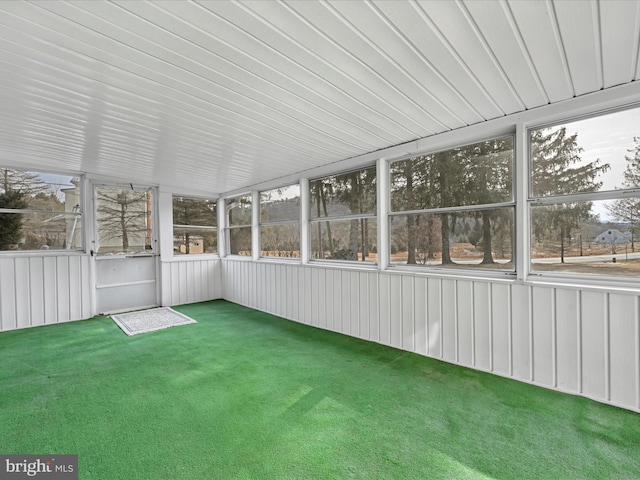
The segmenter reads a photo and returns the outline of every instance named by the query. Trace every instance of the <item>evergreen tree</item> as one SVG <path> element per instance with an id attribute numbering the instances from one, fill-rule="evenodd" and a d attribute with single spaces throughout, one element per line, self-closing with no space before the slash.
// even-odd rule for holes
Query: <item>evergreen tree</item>
<path id="1" fill-rule="evenodd" d="M 617 200 L 607 207 L 613 218 L 629 224 L 631 235 L 631 251 L 635 251 L 634 243 L 637 231 L 638 216 L 640 215 L 640 199 L 635 197 L 631 198 L 623 198 Z M 623 177 L 622 188 L 632 188 L 640 186 L 640 137 L 634 137 L 635 147 L 627 151 L 632 155 L 626 155 L 625 158 L 627 165 Z"/>
<path id="2" fill-rule="evenodd" d="M 32 197 L 46 190 L 48 186 L 35 175 L 31 173 L 17 170 L 7 169 L 2 169 L 0 172 L 0 208 L 9 209 L 26 209 L 30 207 Z M 24 215 L 19 213 L 0 213 L 0 250 L 5 250 L 18 247 L 23 238 L 23 229 L 25 221 Z"/>
<path id="3" fill-rule="evenodd" d="M 175 197 L 173 203 L 173 221 L 174 225 L 196 226 L 212 226 L 216 225 L 216 203 L 205 200 L 180 197 Z M 182 244 L 185 245 L 185 253 L 190 255 L 192 229 L 187 228 L 182 230 L 181 237 Z M 216 235 L 214 230 L 210 235 L 203 235 L 203 251 L 206 252 L 208 247 L 212 247 L 216 244 L 212 237 Z"/>
<path id="4" fill-rule="evenodd" d="M 512 137 L 502 137 L 461 148 L 462 160 L 465 164 L 464 173 L 466 187 L 463 192 L 464 203 L 470 205 L 486 205 L 494 203 L 507 202 L 512 200 L 512 182 L 513 144 Z M 509 217 L 501 214 L 501 210 L 489 210 L 485 209 L 478 213 L 482 228 L 481 242 L 483 253 L 482 264 L 491 264 L 495 263 L 493 256 L 493 230 L 505 228 L 501 224 Z"/>
<path id="5" fill-rule="evenodd" d="M 583 163 L 581 157 L 582 149 L 577 142 L 577 133 L 567 136 L 566 127 L 562 127 L 556 130 L 544 129 L 533 130 L 531 136 L 532 180 L 532 192 L 534 197 L 542 197 L 569 194 L 585 193 L 597 191 L 602 186 L 602 182 L 597 181 L 597 177 L 609 169 L 609 164 L 601 164 L 599 159 L 589 163 Z M 538 241 L 546 237 L 555 235 L 560 244 L 561 263 L 564 263 L 566 241 L 583 220 L 589 218 L 592 204 L 588 202 L 573 202 L 537 207 L 532 215 L 532 231 Z"/>

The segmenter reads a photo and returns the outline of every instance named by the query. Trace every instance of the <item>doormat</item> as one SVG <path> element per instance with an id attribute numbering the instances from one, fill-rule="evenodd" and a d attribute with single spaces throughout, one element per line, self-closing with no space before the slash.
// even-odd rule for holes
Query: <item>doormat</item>
<path id="1" fill-rule="evenodd" d="M 168 307 L 162 307 L 110 316 L 114 321 L 122 330 L 126 334 L 130 336 L 187 324 L 197 323 L 195 320 Z"/>

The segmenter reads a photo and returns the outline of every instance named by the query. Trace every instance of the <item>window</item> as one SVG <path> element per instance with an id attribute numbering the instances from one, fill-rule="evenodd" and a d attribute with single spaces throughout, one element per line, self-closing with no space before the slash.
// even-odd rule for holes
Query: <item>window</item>
<path id="1" fill-rule="evenodd" d="M 217 247 L 217 204 L 214 200 L 190 198 L 179 196 L 173 196 L 173 229 L 174 255 L 214 254 L 218 252 Z"/>
<path id="2" fill-rule="evenodd" d="M 640 255 L 636 253 L 640 210 L 640 129 L 638 125 L 640 110 L 636 108 L 541 128 L 529 130 L 529 143 L 531 162 L 530 210 L 531 214 L 531 272 L 553 272 L 629 276 L 637 276 L 640 271 Z"/>
<path id="3" fill-rule="evenodd" d="M 322 178 L 310 182 L 311 204 L 311 250 L 313 259 L 340 260 L 377 263 L 376 168 L 370 167 L 365 169 Z"/>
<path id="4" fill-rule="evenodd" d="M 244 196 L 233 197 L 226 200 L 227 228 L 226 230 L 229 253 L 233 255 L 252 256 L 252 198 L 250 194 Z"/>
<path id="5" fill-rule="evenodd" d="M 506 136 L 431 154 L 420 155 L 390 164 L 391 210 L 389 221 L 391 264 L 453 267 L 484 268 L 514 271 L 513 252 L 515 203 L 513 193 L 513 137 Z"/>
<path id="6" fill-rule="evenodd" d="M 41 173 L 4 168 L 0 170 L 0 251 L 48 250 L 79 250 L 83 248 L 82 235 L 82 219 L 80 203 L 81 196 L 80 179 L 76 177 Z"/>
<path id="7" fill-rule="evenodd" d="M 300 185 L 292 185 L 286 187 L 260 192 L 260 233 L 261 255 L 265 257 L 300 258 Z"/>

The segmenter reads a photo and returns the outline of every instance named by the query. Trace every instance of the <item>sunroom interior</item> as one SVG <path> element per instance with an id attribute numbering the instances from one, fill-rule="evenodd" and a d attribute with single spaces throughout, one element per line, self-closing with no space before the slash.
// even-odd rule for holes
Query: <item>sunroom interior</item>
<path id="1" fill-rule="evenodd" d="M 640 413 L 640 249 L 640 109 L 640 1 L 467 1 L 172 2 L 0 1 L 0 53 L 2 112 L 0 119 L 0 330 L 8 331 L 86 319 L 104 314 L 222 299 L 305 324 Z"/>

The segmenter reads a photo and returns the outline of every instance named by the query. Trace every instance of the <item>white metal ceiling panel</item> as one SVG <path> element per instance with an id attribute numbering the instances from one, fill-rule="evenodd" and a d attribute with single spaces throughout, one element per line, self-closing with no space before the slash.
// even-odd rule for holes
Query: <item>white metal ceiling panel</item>
<path id="1" fill-rule="evenodd" d="M 405 5 L 399 2 L 387 1 L 376 3 L 374 7 L 391 22 L 400 33 L 418 59 L 416 63 L 423 64 L 437 76 L 439 82 L 448 83 L 451 90 L 458 97 L 457 101 L 461 104 L 459 115 L 465 118 L 467 123 L 474 123 L 478 121 L 503 115 L 504 113 L 491 97 L 485 88 L 475 75 L 467 66 L 434 22 L 428 17 L 420 6 L 414 2 L 410 3 L 414 10 L 408 15 Z M 427 85 L 432 85 L 428 80 L 423 79 Z"/>
<path id="2" fill-rule="evenodd" d="M 477 25 L 466 8 L 459 2 L 440 1 L 436 2 L 422 1 L 419 5 L 447 39 L 467 67 L 490 94 L 492 98 L 506 115 L 526 109 L 524 103 L 496 59 Z"/>
<path id="3" fill-rule="evenodd" d="M 574 93 L 561 39 L 553 14 L 553 6 L 549 0 L 542 1 L 535 3 L 512 0 L 508 5 L 514 17 L 519 32 L 533 63 L 536 73 L 540 79 L 543 88 L 550 102 L 554 102 L 573 97 Z"/>
<path id="4" fill-rule="evenodd" d="M 554 6 L 561 36 L 567 58 L 575 94 L 580 95 L 603 88 L 603 79 L 600 37 L 600 32 L 598 22 L 598 2 L 590 0 L 564 0 L 554 2 Z"/>
<path id="5" fill-rule="evenodd" d="M 498 2 L 487 0 L 472 0 L 464 3 L 474 20 L 493 55 L 515 90 L 519 92 L 519 96 L 527 109 L 548 103 L 548 98 L 543 88 L 511 14 L 505 2 Z"/>
<path id="6" fill-rule="evenodd" d="M 531 108 L 636 80 L 639 73 L 640 1 L 498 0 L 467 0 L 203 1 L 7 1 L 0 2 L 0 165 L 86 173 L 174 187 L 178 192 L 203 194 L 234 191 L 277 178 L 291 178 L 295 173 Z"/>
<path id="7" fill-rule="evenodd" d="M 629 82 L 633 80 L 636 71 L 639 51 L 640 21 L 640 4 L 636 2 L 623 0 L 610 0 L 599 4 L 602 36 L 602 47 L 603 79 L 605 88 Z M 621 25 L 627 25 L 629 28 L 617 28 Z"/>

